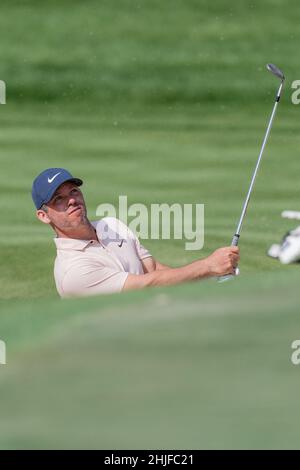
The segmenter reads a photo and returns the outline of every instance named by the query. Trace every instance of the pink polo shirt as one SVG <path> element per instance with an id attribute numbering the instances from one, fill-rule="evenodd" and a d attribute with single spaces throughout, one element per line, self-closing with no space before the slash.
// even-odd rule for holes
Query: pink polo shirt
<path id="1" fill-rule="evenodd" d="M 120 292 L 123 287 L 129 273 L 134 274 L 144 274 L 141 260 L 152 256 L 140 243 L 138 239 L 128 227 L 116 218 L 108 217 L 92 223 L 96 230 L 99 242 L 94 240 L 82 240 L 63 238 L 55 238 L 57 253 L 54 269 L 54 275 L 57 289 L 60 297 L 75 297 Z"/>

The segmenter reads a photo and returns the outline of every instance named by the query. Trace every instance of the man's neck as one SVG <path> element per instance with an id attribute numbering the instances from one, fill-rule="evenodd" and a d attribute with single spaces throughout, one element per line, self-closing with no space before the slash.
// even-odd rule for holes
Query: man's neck
<path id="1" fill-rule="evenodd" d="M 56 230 L 57 236 L 59 238 L 66 238 L 84 240 L 94 240 L 98 241 L 96 231 L 90 222 L 88 222 L 88 224 L 80 226 L 73 230 L 65 231 Z"/>

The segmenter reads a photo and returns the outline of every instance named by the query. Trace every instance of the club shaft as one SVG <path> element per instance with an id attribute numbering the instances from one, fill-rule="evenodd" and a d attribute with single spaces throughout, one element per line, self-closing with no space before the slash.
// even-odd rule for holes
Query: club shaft
<path id="1" fill-rule="evenodd" d="M 275 115 L 276 111 L 280 98 L 283 85 L 283 80 L 279 87 L 272 112 L 266 132 L 264 138 L 259 155 L 253 175 L 251 181 L 247 195 L 245 200 L 240 218 L 237 227 L 235 234 L 232 240 L 232 245 L 237 246 L 244 218 L 246 214 L 247 209 L 255 181 L 256 177 L 260 164 L 264 149 L 271 129 L 273 120 Z"/>
<path id="2" fill-rule="evenodd" d="M 278 90 L 273 108 L 263 142 L 261 148 L 254 172 L 251 181 L 247 196 L 245 200 L 240 218 L 237 227 L 236 231 L 232 239 L 231 246 L 238 246 L 241 230 L 244 218 L 245 217 L 250 198 L 262 156 L 271 128 L 272 124 L 276 111 L 280 98 L 282 89 L 283 87 L 284 77 L 282 73 L 282 80 Z M 228 274 L 218 278 L 218 282 L 223 282 L 234 278 L 233 274 Z M 238 268 L 236 268 L 235 274 L 236 276 L 239 272 Z"/>

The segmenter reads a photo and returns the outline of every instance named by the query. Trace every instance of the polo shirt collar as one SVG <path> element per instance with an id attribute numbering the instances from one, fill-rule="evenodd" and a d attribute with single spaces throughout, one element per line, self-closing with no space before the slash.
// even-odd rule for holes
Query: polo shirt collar
<path id="1" fill-rule="evenodd" d="M 92 244 L 96 244 L 99 243 L 94 240 L 83 240 L 67 238 L 54 238 L 54 241 L 56 245 L 56 248 L 60 250 L 71 250 L 82 251 L 88 246 Z"/>

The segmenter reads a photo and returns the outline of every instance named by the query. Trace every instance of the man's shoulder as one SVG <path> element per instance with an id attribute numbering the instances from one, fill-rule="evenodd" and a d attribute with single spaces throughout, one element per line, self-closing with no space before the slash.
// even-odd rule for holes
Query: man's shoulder
<path id="1" fill-rule="evenodd" d="M 126 238 L 132 238 L 133 234 L 126 224 L 120 220 L 114 217 L 105 217 L 99 220 L 91 222 L 93 226 L 96 230 L 97 234 L 101 238 L 106 235 L 110 237 L 111 236 L 119 239 Z"/>
<path id="2" fill-rule="evenodd" d="M 95 227 L 102 224 L 103 225 L 107 224 L 108 225 L 112 227 L 117 226 L 120 224 L 124 226 L 125 227 L 127 227 L 126 224 L 116 217 L 108 216 L 109 217 L 104 217 L 101 219 L 92 221 L 91 224 Z"/>

